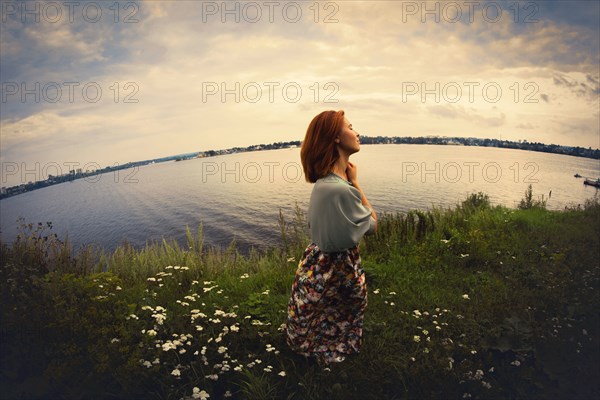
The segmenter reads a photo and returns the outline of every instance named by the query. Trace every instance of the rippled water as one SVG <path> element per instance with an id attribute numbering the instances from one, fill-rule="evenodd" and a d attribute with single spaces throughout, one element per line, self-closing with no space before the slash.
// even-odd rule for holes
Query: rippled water
<path id="1" fill-rule="evenodd" d="M 186 224 L 196 233 L 199 223 L 203 224 L 205 244 L 227 246 L 235 236 L 239 249 L 245 253 L 251 246 L 263 248 L 281 243 L 277 221 L 279 209 L 291 220 L 295 202 L 306 212 L 312 186 L 303 179 L 298 148 L 223 155 L 209 158 L 155 164 L 95 177 L 94 181 L 81 179 L 37 190 L 0 201 L 1 233 L 3 241 L 13 241 L 17 231 L 17 218 L 22 215 L 27 223 L 53 221 L 54 231 L 62 236 L 67 232 L 76 245 L 94 243 L 112 251 L 124 238 L 138 248 L 149 241 L 174 238 L 184 245 Z M 467 194 L 480 191 L 487 193 L 492 203 L 515 207 L 531 182 L 536 197 L 543 194 L 549 209 L 563 209 L 565 205 L 580 204 L 597 192 L 596 188 L 583 185 L 583 180 L 574 178 L 575 173 L 590 177 L 600 177 L 600 161 L 576 157 L 518 150 L 480 147 L 390 144 L 386 145 L 365 145 L 350 159 L 358 166 L 359 182 L 377 212 L 403 212 L 416 208 L 425 209 L 433 206 L 452 207 L 466 198 Z"/>

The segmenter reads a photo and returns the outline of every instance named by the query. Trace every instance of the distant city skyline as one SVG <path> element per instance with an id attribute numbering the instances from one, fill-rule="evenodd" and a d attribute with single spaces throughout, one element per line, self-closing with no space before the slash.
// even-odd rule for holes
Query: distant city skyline
<path id="1" fill-rule="evenodd" d="M 68 164 L 61 166 L 55 163 L 43 166 L 36 166 L 35 170 L 19 171 L 19 166 L 14 163 L 6 163 L 12 171 L 2 175 L 17 184 L 0 187 L 0 199 L 20 194 L 52 185 L 83 178 L 93 181 L 97 175 L 108 174 L 121 170 L 132 169 L 134 174 L 136 168 L 145 165 L 169 161 L 182 161 L 194 158 L 211 157 L 246 152 L 291 148 L 301 148 L 302 140 L 291 141 L 256 144 L 251 146 L 220 149 L 207 149 L 199 151 L 166 156 L 152 159 L 136 160 L 121 164 L 116 164 L 103 167 L 96 163 L 87 165 L 82 168 L 69 169 L 76 164 Z M 378 136 L 374 137 L 362 136 L 361 141 L 362 145 L 375 144 L 410 144 L 475 146 L 494 147 L 560 154 L 594 159 L 600 163 L 600 149 L 564 146 L 537 142 L 520 141 L 509 141 L 505 140 L 439 136 L 435 135 L 422 137 L 396 137 Z M 28 181 L 26 177 L 38 176 L 42 177 L 33 181 Z M 49 170 L 56 171 L 54 175 L 49 174 Z M 591 177 L 584 177 L 594 180 L 599 178 Z"/>
<path id="2" fill-rule="evenodd" d="M 450 2 L 437 1 L 267 2 L 174 2 L 170 1 L 126 2 L 51 2 L 2 0 L 0 31 L 1 108 L 0 117 L 0 161 L 4 178 L 7 166 L 16 163 L 32 170 L 37 165 L 76 163 L 81 166 L 91 163 L 106 166 L 185 153 L 199 149 L 220 149 L 302 139 L 311 118 L 325 109 L 342 109 L 362 136 L 455 136 L 535 142 L 596 149 L 600 147 L 600 3 L 596 1 Z M 4 182 L 2 186 L 24 183 Z"/>

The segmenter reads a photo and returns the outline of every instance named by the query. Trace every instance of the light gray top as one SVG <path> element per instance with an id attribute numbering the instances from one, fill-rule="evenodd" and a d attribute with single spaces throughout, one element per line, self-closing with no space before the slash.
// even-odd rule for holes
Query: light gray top
<path id="1" fill-rule="evenodd" d="M 308 211 L 308 226 L 310 230 L 311 239 L 324 253 L 341 251 L 356 246 L 364 234 L 374 234 L 376 222 L 371 214 L 371 210 L 363 205 L 359 190 L 350 183 L 335 173 L 331 172 L 315 182 L 310 199 Z"/>

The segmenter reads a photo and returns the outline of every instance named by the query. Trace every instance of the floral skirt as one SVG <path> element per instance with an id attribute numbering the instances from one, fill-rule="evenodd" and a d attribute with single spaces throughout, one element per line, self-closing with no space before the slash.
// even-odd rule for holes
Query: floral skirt
<path id="1" fill-rule="evenodd" d="M 359 253 L 357 246 L 340 252 L 330 253 L 323 253 L 315 243 L 310 243 L 305 251 L 303 258 L 299 263 L 288 304 L 288 312 L 286 328 L 286 341 L 293 351 L 302 355 L 315 357 L 321 364 L 343 361 L 348 354 L 358 353 L 362 345 L 362 331 L 364 314 L 367 304 L 367 287 Z"/>

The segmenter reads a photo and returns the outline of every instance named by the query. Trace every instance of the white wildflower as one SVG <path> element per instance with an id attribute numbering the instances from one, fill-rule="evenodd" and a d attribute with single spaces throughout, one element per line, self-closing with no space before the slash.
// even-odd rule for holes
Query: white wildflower
<path id="1" fill-rule="evenodd" d="M 166 341 L 162 346 L 162 350 L 166 352 L 172 349 L 176 349 L 176 346 L 170 341 Z"/>
<path id="2" fill-rule="evenodd" d="M 204 390 L 200 391 L 199 388 L 195 387 L 194 386 L 193 391 L 192 398 L 196 399 L 205 400 L 209 398 L 211 396 Z"/>

